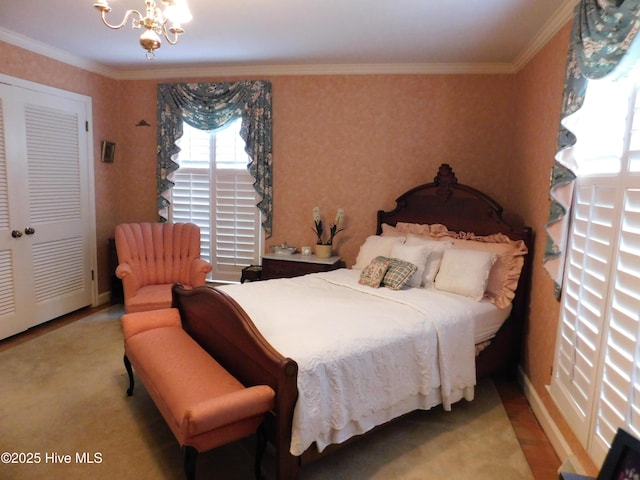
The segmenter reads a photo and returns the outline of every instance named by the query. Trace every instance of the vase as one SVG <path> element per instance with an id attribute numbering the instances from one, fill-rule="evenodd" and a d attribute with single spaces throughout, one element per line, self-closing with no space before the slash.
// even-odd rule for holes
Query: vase
<path id="1" fill-rule="evenodd" d="M 315 247 L 315 253 L 316 257 L 321 258 L 328 258 L 331 256 L 332 250 L 332 245 L 325 245 L 317 244 Z"/>

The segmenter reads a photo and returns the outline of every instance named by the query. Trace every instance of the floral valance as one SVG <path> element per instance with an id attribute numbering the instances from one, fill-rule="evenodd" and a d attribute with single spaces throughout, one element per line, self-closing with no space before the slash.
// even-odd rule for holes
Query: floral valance
<path id="1" fill-rule="evenodd" d="M 627 62 L 629 50 L 639 48 L 634 40 L 640 27 L 640 0 L 581 0 L 575 9 L 568 56 L 560 126 L 558 135 L 556 159 L 551 173 L 550 186 L 550 194 L 551 202 L 548 221 L 545 227 L 547 234 L 547 241 L 544 257 L 545 268 L 555 281 L 556 297 L 560 295 L 563 275 L 564 255 L 568 232 L 569 213 L 571 206 L 574 181 L 576 177 L 571 164 L 565 160 L 571 157 L 563 154 L 576 143 L 576 136 L 564 126 L 564 119 L 579 110 L 583 105 L 589 80 L 603 78 L 612 74 L 623 76 L 632 62 Z"/>
<path id="2" fill-rule="evenodd" d="M 262 199 L 257 205 L 263 215 L 263 227 L 267 237 L 271 237 L 272 223 L 272 130 L 271 105 L 271 83 L 267 81 L 241 81 L 230 83 L 184 83 L 162 84 L 158 85 L 158 136 L 157 169 L 158 208 L 160 221 L 167 221 L 166 211 L 170 203 L 165 194 L 174 186 L 169 177 L 179 167 L 174 160 L 180 148 L 175 143 L 183 134 L 183 121 L 196 128 L 203 130 L 215 130 L 237 118 L 242 118 L 240 134 L 245 142 L 245 150 L 249 157 L 248 169 L 255 180 L 254 187 Z"/>

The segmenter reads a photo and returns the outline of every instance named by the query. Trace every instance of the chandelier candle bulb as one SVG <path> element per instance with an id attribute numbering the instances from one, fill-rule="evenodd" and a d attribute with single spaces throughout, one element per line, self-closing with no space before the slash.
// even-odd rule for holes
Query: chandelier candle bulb
<path id="1" fill-rule="evenodd" d="M 180 29 L 181 25 L 188 22 L 192 20 L 192 16 L 188 6 L 186 0 L 176 0 L 172 2 L 163 2 L 167 4 L 165 11 L 165 17 L 173 24 L 172 28 L 176 28 Z"/>

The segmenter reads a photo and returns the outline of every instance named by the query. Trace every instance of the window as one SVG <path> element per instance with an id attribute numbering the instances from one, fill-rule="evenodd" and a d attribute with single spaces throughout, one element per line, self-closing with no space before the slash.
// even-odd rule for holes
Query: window
<path id="1" fill-rule="evenodd" d="M 212 132 L 202 131 L 183 123 L 183 135 L 177 142 L 181 149 L 177 161 L 179 168 L 173 175 L 174 186 L 171 191 L 171 221 L 176 222 L 193 222 L 201 228 L 201 256 L 212 264 L 211 280 L 222 281 L 239 281 L 242 267 L 259 262 L 262 240 L 260 213 L 256 205 L 260 199 L 253 186 L 254 180 L 247 169 L 248 157 L 244 150 L 245 144 L 239 134 L 241 119 L 229 123 L 225 128 Z"/>
<path id="2" fill-rule="evenodd" d="M 589 84 L 583 109 L 571 118 L 567 126 L 577 135 L 578 140 L 572 152 L 577 176 L 574 193 L 570 235 L 568 243 L 564 282 L 551 393 L 574 431 L 596 464 L 601 464 L 619 426 L 640 437 L 640 98 L 638 85 L 631 80 L 615 82 L 600 80 Z"/>

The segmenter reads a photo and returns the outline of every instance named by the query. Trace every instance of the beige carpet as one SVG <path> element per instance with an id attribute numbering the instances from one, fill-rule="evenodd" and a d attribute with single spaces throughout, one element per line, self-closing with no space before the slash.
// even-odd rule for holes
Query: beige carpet
<path id="1" fill-rule="evenodd" d="M 30 464 L 0 463 L 0 480 L 110 479 L 161 480 L 183 479 L 180 449 L 140 382 L 132 398 L 126 396 L 127 377 L 122 364 L 122 342 L 119 324 L 120 307 L 111 307 L 86 318 L 0 352 L 0 452 L 16 452 L 15 460 L 39 462 Z M 415 412 L 336 452 L 304 467 L 302 475 L 303 480 L 413 479 L 472 478 L 476 480 L 525 479 L 533 478 L 493 384 L 484 380 L 477 388 L 476 401 L 455 404 L 453 412 L 443 412 L 439 407 L 427 412 Z M 252 478 L 252 439 L 223 447 L 200 456 L 198 466 L 198 479 L 238 480 Z M 268 450 L 263 466 L 268 480 L 273 480 L 273 459 Z"/>

